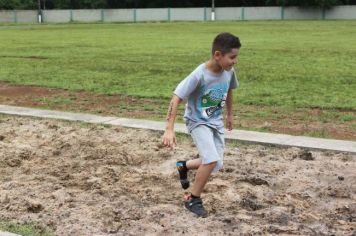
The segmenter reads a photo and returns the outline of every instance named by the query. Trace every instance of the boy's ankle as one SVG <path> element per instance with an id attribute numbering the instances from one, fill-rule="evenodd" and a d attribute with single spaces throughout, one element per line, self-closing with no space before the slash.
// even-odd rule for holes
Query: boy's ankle
<path id="1" fill-rule="evenodd" d="M 185 201 L 189 201 L 193 199 L 201 199 L 201 197 L 199 196 L 197 196 L 191 193 L 187 192 L 186 192 L 184 196 Z"/>

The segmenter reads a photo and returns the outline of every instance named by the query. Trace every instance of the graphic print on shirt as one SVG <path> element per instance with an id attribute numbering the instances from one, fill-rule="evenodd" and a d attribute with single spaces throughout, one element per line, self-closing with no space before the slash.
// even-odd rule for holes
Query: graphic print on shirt
<path id="1" fill-rule="evenodd" d="M 202 117 L 206 119 L 212 117 L 213 115 L 217 116 L 221 114 L 226 101 L 227 93 L 227 89 L 223 87 L 226 87 L 224 86 L 218 86 L 220 87 L 216 87 L 206 90 L 201 98 L 201 113 Z"/>

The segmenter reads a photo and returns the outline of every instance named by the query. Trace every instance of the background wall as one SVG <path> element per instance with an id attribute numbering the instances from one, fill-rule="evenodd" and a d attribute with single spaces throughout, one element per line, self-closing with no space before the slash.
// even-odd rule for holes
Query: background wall
<path id="1" fill-rule="evenodd" d="M 243 13 L 242 15 L 244 8 L 242 7 L 237 7 L 233 8 L 216 8 L 216 20 L 243 20 Z"/>
<path id="2" fill-rule="evenodd" d="M 356 19 L 356 6 L 339 6 L 326 11 L 326 18 L 329 19 Z"/>
<path id="3" fill-rule="evenodd" d="M 79 22 L 95 22 L 99 21 L 108 22 L 127 22 L 160 21 L 207 21 L 211 20 L 211 8 L 153 8 L 149 9 L 106 9 L 84 10 L 43 10 L 43 21 L 46 23 L 61 23 L 74 21 Z M 326 10 L 318 8 L 282 7 L 241 7 L 215 8 L 215 20 L 227 20 L 231 21 L 236 20 L 300 20 L 337 19 L 356 19 L 356 5 L 351 6 L 337 6 Z M 29 10 L 4 10 L 0 12 L 0 23 L 37 23 L 37 11 Z"/>
<path id="4" fill-rule="evenodd" d="M 296 7 L 290 7 L 284 9 L 284 19 L 290 20 L 294 19 L 299 20 L 304 20 L 302 19 L 309 20 L 323 19 L 322 13 L 322 9 L 303 9 Z"/>
<path id="5" fill-rule="evenodd" d="M 136 11 L 136 20 L 133 21 L 167 21 L 169 12 L 167 9 L 153 8 L 151 9 L 137 9 L 133 11 Z M 135 14 L 134 15 L 135 17 Z"/>
<path id="6" fill-rule="evenodd" d="M 7 23 L 12 22 L 16 22 L 15 15 L 16 15 L 16 11 L 11 11 L 1 10 L 0 13 L 0 22 Z"/>
<path id="7" fill-rule="evenodd" d="M 107 22 L 133 22 L 134 20 L 134 10 L 132 9 L 107 9 L 109 10 L 104 10 L 104 21 Z"/>
<path id="8" fill-rule="evenodd" d="M 279 7 L 248 7 L 244 8 L 244 15 L 245 19 L 252 20 L 280 20 L 283 8 Z"/>
<path id="9" fill-rule="evenodd" d="M 48 11 L 43 11 L 43 18 L 44 22 L 62 23 L 71 21 L 71 11 L 65 10 L 52 10 Z"/>
<path id="10" fill-rule="evenodd" d="M 171 11 L 171 16 L 172 16 L 171 20 L 174 21 L 199 21 L 210 20 L 211 16 L 211 9 L 208 10 L 208 8 L 172 8 Z"/>

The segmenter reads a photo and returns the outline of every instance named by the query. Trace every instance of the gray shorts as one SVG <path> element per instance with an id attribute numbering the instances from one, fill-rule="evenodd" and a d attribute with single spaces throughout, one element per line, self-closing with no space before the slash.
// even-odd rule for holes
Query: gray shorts
<path id="1" fill-rule="evenodd" d="M 215 172 L 221 169 L 223 165 L 224 145 L 224 135 L 220 133 L 216 130 L 205 125 L 199 125 L 191 131 L 191 135 L 199 153 L 199 157 L 202 161 L 202 164 L 208 164 L 214 162 L 218 162 L 213 171 Z"/>

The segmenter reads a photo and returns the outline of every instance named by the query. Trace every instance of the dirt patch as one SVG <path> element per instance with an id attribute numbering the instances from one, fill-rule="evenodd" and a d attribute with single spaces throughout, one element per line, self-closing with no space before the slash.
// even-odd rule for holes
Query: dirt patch
<path id="1" fill-rule="evenodd" d="M 121 95 L 110 96 L 106 95 L 101 95 L 80 91 L 71 91 L 60 89 L 49 88 L 34 86 L 16 86 L 1 82 L 0 83 L 0 104 L 9 105 L 29 107 L 81 112 L 93 113 L 105 115 L 113 115 L 121 117 L 126 117 L 156 119 L 164 119 L 167 108 L 168 101 L 162 101 L 162 99 L 155 99 L 143 98 Z M 182 112 L 182 107 L 180 111 Z"/>
<path id="2" fill-rule="evenodd" d="M 328 152 L 311 152 L 314 160 L 305 160 L 298 158 L 303 151 L 296 148 L 282 149 L 259 146 L 229 145 L 226 149 L 224 169 L 212 176 L 203 195 L 205 205 L 210 214 L 208 218 L 202 219 L 195 217 L 183 208 L 183 194 L 174 165 L 177 160 L 196 158 L 196 151 L 188 139 L 179 140 L 179 146 L 174 150 L 167 150 L 160 145 L 161 133 L 143 130 L 91 125 L 87 124 L 5 116 L 0 116 L 0 134 L 3 138 L 0 142 L 0 218 L 20 223 L 35 222 L 41 227 L 49 228 L 59 235 L 165 235 L 184 234 L 199 235 L 203 234 L 216 235 L 256 234 L 351 235 L 356 230 L 356 191 L 354 187 L 356 183 L 356 155 Z M 190 179 L 194 179 L 194 173 L 190 172 Z"/>
<path id="3" fill-rule="evenodd" d="M 0 104 L 39 108 L 99 114 L 111 116 L 164 120 L 166 113 L 169 101 L 168 99 L 154 99 L 134 97 L 130 96 L 116 95 L 111 96 L 94 94 L 86 92 L 57 89 L 32 86 L 15 86 L 0 81 Z M 290 112 L 277 108 L 259 106 L 236 104 L 235 127 L 239 129 L 252 129 L 270 132 L 321 137 L 350 140 L 356 140 L 356 120 L 349 120 L 341 121 L 336 118 L 328 118 L 324 111 L 318 108 L 308 109 L 300 109 Z M 356 116 L 356 111 L 334 111 L 339 117 L 350 115 Z M 179 107 L 179 114 L 183 114 L 184 105 Z M 182 120 L 180 115 L 178 120 Z"/>

